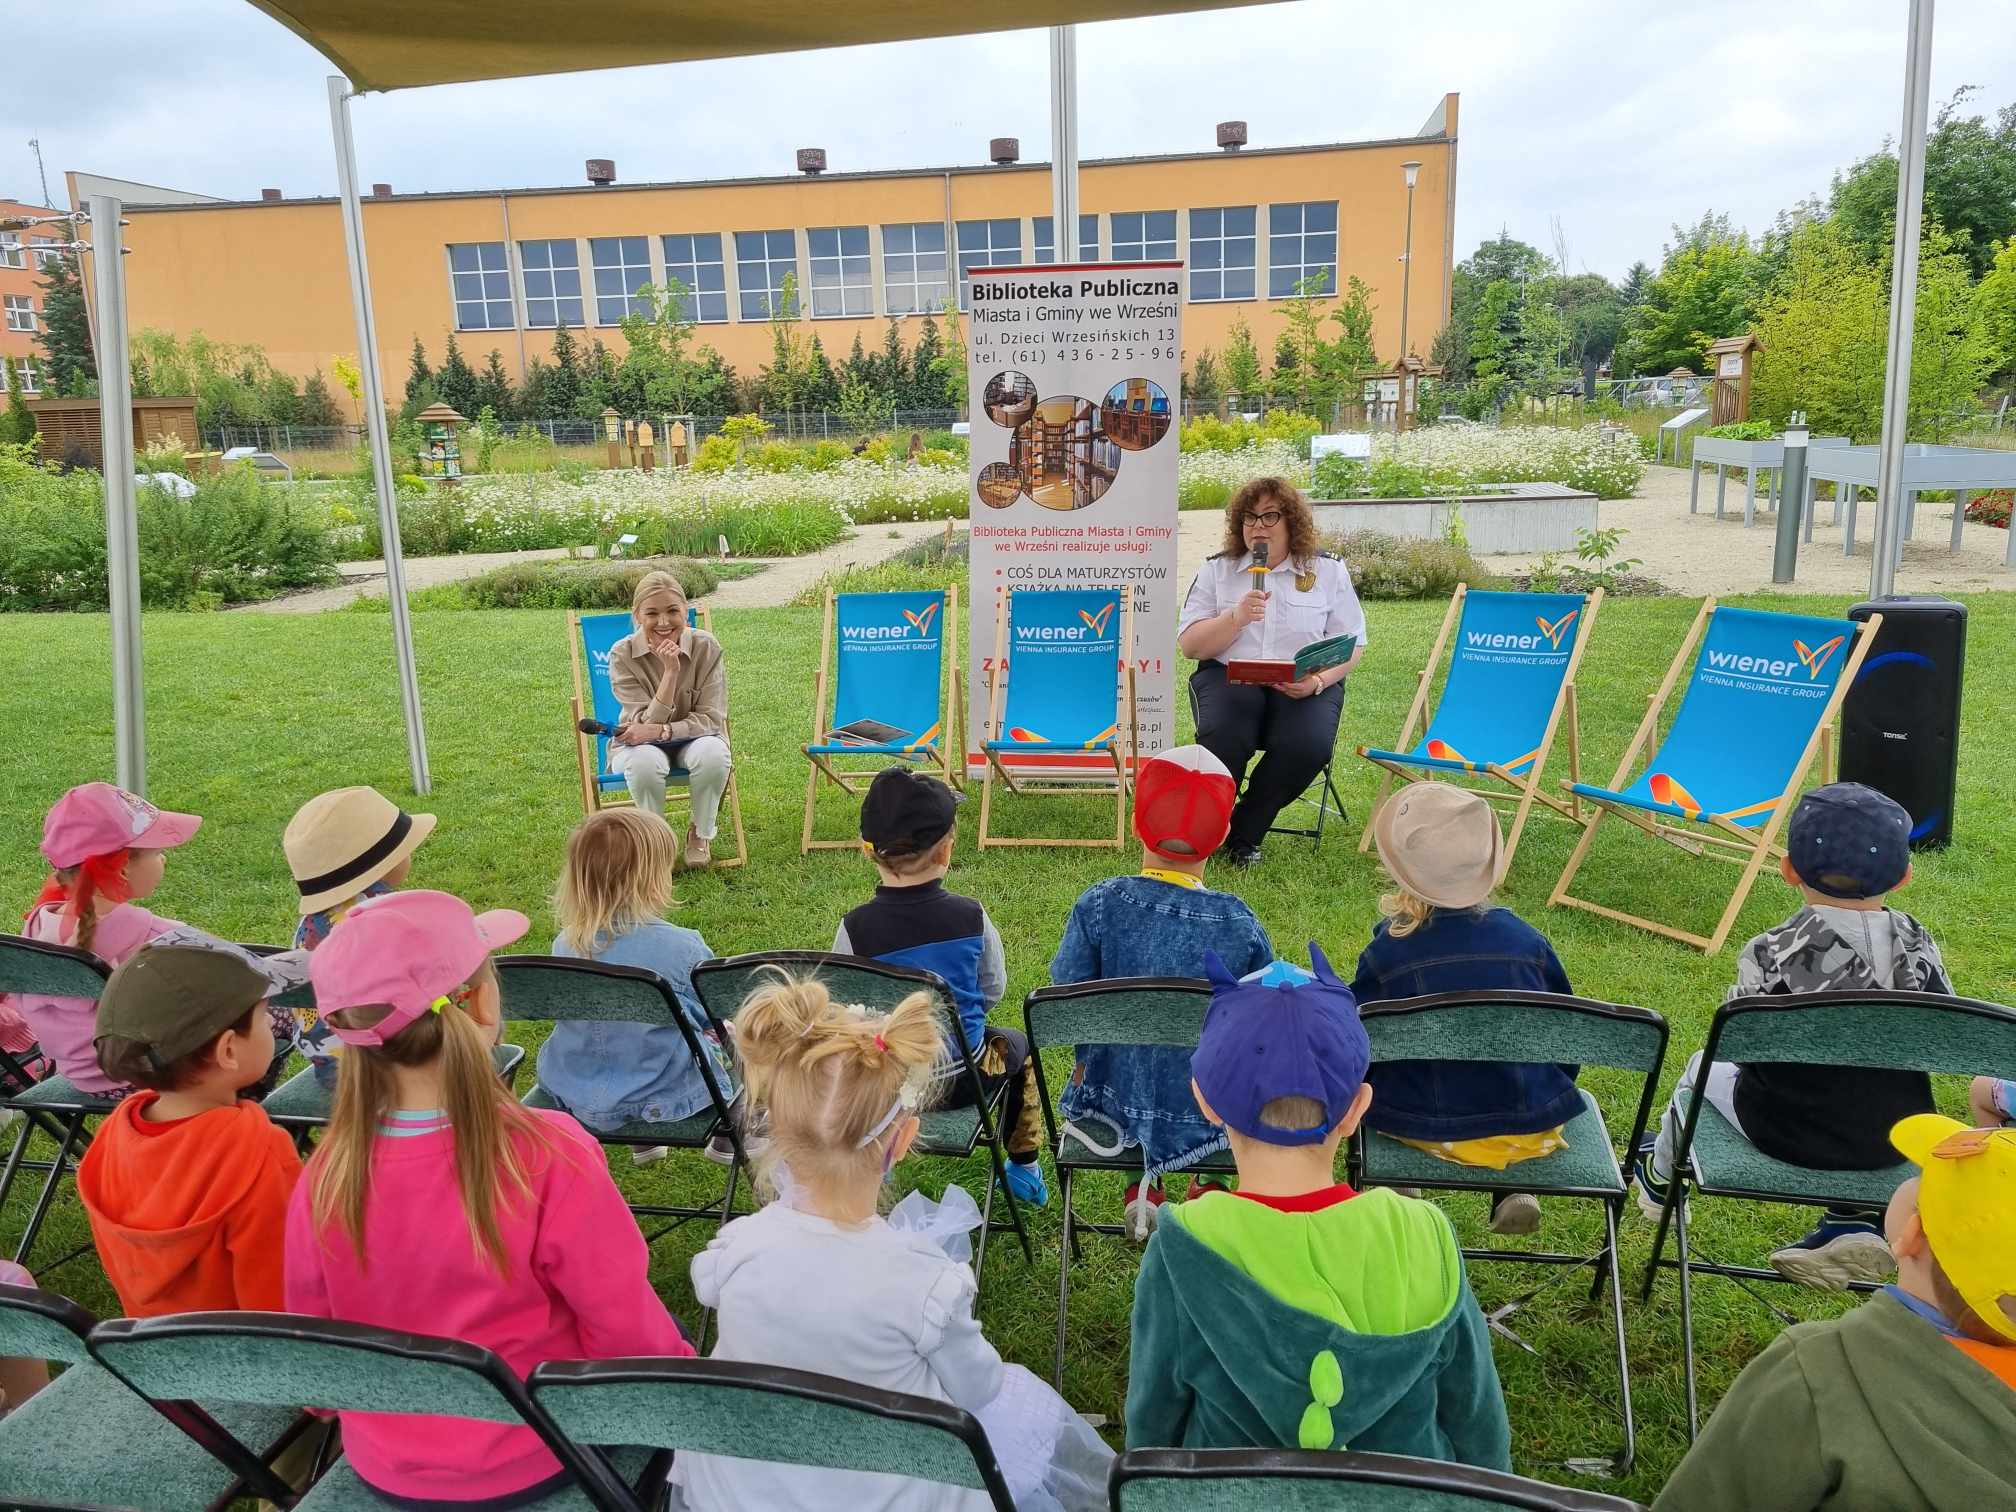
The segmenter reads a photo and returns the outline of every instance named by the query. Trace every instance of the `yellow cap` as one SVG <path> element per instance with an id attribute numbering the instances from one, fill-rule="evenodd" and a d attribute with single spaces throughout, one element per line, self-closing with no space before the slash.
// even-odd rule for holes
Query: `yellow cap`
<path id="1" fill-rule="evenodd" d="M 1951 1118 L 1922 1113 L 1898 1122 L 1889 1134 L 1893 1146 L 1922 1170 L 1918 1209 L 1926 1237 L 1942 1270 L 1969 1307 L 1998 1333 L 2016 1342 L 2016 1129 L 1970 1129 Z"/>

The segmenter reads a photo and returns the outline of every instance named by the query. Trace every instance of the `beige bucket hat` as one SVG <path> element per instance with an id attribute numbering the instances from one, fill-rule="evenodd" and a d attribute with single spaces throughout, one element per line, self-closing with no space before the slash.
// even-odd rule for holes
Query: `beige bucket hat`
<path id="1" fill-rule="evenodd" d="M 1447 783 L 1431 781 L 1407 784 L 1388 798 L 1372 820 L 1375 846 L 1387 870 L 1404 889 L 1438 908 L 1471 908 L 1485 901 L 1498 879 L 1501 867 L 1502 836 L 1496 815 L 1484 797 Z"/>
<path id="2" fill-rule="evenodd" d="M 438 822 L 433 814 L 408 814 L 370 786 L 356 786 L 325 792 L 303 804 L 290 821 L 283 835 L 283 850 L 300 894 L 299 911 L 304 917 L 353 898 L 412 854 L 430 836 Z"/>

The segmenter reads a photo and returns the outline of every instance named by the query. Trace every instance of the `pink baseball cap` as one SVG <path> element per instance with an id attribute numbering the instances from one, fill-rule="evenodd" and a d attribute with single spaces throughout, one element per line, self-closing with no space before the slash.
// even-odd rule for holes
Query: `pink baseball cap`
<path id="1" fill-rule="evenodd" d="M 1157 755 L 1140 767 L 1136 774 L 1133 822 L 1136 835 L 1150 851 L 1165 859 L 1185 861 L 1202 859 L 1215 851 L 1228 835 L 1237 786 L 1226 765 L 1207 748 L 1195 744 L 1177 747 Z"/>
<path id="2" fill-rule="evenodd" d="M 102 781 L 71 788 L 47 814 L 40 850 L 49 863 L 59 870 L 71 869 L 94 857 L 111 855 L 132 848 L 165 849 L 182 845 L 192 837 L 202 823 L 200 816 L 163 810 L 134 794 Z"/>
<path id="3" fill-rule="evenodd" d="M 446 1006 L 447 995 L 470 980 L 492 951 L 519 940 L 529 929 L 528 917 L 513 910 L 493 910 L 477 916 L 463 900 L 440 891 L 416 890 L 387 894 L 359 904 L 346 915 L 309 959 L 317 1011 L 324 1015 L 346 1008 L 385 1005 L 392 1011 L 371 1028 L 344 1028 L 331 1021 L 330 1029 L 347 1044 L 379 1046 L 426 1013 Z"/>

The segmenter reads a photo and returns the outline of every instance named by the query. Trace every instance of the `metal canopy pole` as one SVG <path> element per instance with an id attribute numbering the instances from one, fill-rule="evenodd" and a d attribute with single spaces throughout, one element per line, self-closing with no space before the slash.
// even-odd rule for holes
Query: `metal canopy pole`
<path id="1" fill-rule="evenodd" d="M 1050 28 L 1050 101 L 1052 156 L 1051 180 L 1055 253 L 1059 263 L 1067 264 L 1079 260 L 1079 187 L 1078 108 L 1075 27 L 1066 25 Z"/>
<path id="2" fill-rule="evenodd" d="M 95 354 L 100 394 L 103 481 L 105 490 L 109 605 L 112 639 L 116 781 L 119 786 L 144 798 L 146 791 L 145 730 L 132 395 L 120 198 L 102 195 L 89 197 L 93 285 L 97 313 Z"/>
<path id="3" fill-rule="evenodd" d="M 1892 264 L 1889 325 L 1869 597 L 1876 600 L 1892 593 L 1906 529 L 1902 469 L 1907 430 L 1924 183 L 1930 60 L 1933 31 L 1933 0 L 1911 0 Z"/>
<path id="4" fill-rule="evenodd" d="M 354 145 L 349 112 L 350 90 L 346 78 L 332 75 L 327 81 L 362 382 L 365 419 L 376 490 L 387 583 L 414 793 L 423 796 L 432 790 L 401 549 L 395 485 L 356 174 Z"/>

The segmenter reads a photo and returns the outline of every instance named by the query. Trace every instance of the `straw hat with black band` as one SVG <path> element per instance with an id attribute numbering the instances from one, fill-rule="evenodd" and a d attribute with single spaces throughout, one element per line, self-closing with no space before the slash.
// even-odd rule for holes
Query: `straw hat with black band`
<path id="1" fill-rule="evenodd" d="M 290 821 L 283 836 L 283 849 L 300 894 L 299 911 L 305 917 L 352 899 L 392 871 L 430 836 L 438 822 L 433 814 L 408 814 L 370 786 L 357 786 L 322 793 L 302 806 Z"/>
<path id="2" fill-rule="evenodd" d="M 1372 818 L 1373 839 L 1383 865 L 1401 887 L 1435 907 L 1461 910 L 1485 903 L 1502 870 L 1502 835 L 1491 805 L 1477 793 L 1446 783 L 1430 781 L 1404 785 L 1384 802 Z"/>

